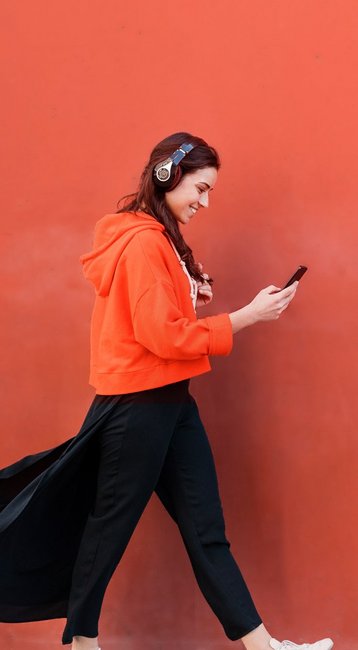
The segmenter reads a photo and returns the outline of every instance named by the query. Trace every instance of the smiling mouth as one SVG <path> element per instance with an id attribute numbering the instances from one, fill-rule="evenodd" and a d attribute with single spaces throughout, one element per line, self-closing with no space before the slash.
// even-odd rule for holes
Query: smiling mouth
<path id="1" fill-rule="evenodd" d="M 189 206 L 193 214 L 195 214 L 198 209 L 199 208 L 195 208 L 191 206 Z"/>

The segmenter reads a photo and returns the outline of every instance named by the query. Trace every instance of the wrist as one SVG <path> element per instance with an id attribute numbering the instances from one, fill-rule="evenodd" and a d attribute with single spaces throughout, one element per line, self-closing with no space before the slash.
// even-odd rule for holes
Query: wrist
<path id="1" fill-rule="evenodd" d="M 238 310 L 229 314 L 233 330 L 233 334 L 244 328 L 248 326 L 252 325 L 257 322 L 257 318 L 255 313 L 250 304 Z"/>
<path id="2" fill-rule="evenodd" d="M 252 325 L 256 323 L 260 320 L 258 316 L 257 312 L 250 302 L 249 304 L 243 307 L 242 310 L 245 312 L 248 322 L 249 325 Z"/>

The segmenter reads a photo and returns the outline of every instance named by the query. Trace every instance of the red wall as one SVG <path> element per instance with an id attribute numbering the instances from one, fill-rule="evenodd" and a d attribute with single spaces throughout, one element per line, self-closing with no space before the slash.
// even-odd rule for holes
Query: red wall
<path id="1" fill-rule="evenodd" d="M 59 2 L 11 0 L 2 4 L 1 43 L 6 62 L 1 79 L 2 209 L 2 415 L 1 466 L 22 456 L 52 446 L 77 433 L 94 393 L 88 382 L 89 324 L 93 295 L 83 278 L 78 256 L 90 248 L 95 220 L 115 209 L 117 198 L 133 190 L 151 147 L 171 132 L 185 129 L 205 138 L 220 150 L 223 164 L 209 210 L 201 213 L 182 232 L 204 267 L 215 278 L 213 302 L 201 310 L 201 316 L 239 309 L 270 283 L 281 285 L 300 263 L 309 267 L 292 304 L 277 322 L 260 323 L 237 334 L 231 356 L 212 358 L 213 371 L 190 382 L 215 453 L 229 540 L 265 623 L 272 635 L 301 642 L 332 635 L 339 650 L 352 650 L 355 638 L 358 566 L 356 511 L 357 479 L 357 281 L 357 4 L 352 0 L 231 0 L 181 3 L 92 1 Z M 199 591 L 177 531 L 154 496 L 106 593 L 100 630 L 103 650 L 233 648 Z M 0 642 L 9 650 L 59 649 L 64 620 L 37 623 L 0 626 Z"/>

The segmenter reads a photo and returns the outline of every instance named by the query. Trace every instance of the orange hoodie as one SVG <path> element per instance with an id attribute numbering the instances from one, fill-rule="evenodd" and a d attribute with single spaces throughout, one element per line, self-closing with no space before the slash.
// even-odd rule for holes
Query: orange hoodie
<path id="1" fill-rule="evenodd" d="M 96 296 L 91 322 L 91 354 L 89 383 L 95 387 L 97 394 L 119 394 L 139 391 L 160 386 L 195 376 L 211 370 L 208 355 L 229 355 L 233 345 L 233 335 L 231 322 L 228 313 L 197 319 L 190 293 L 190 285 L 174 249 L 163 232 L 166 228 L 153 217 L 143 212 L 131 213 L 108 214 L 96 223 L 93 250 L 80 257 L 85 277 L 94 285 Z"/>

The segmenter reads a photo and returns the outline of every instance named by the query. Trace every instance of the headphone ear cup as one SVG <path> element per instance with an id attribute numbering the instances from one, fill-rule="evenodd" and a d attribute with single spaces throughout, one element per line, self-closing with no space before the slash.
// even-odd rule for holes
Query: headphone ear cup
<path id="1" fill-rule="evenodd" d="M 183 175 L 182 169 L 181 168 L 179 164 L 175 170 L 172 181 L 170 184 L 170 186 L 167 191 L 170 191 L 174 189 L 179 183 Z"/>

